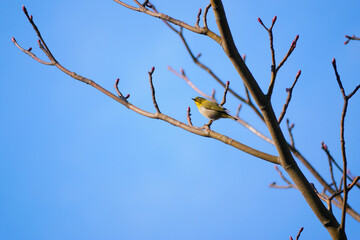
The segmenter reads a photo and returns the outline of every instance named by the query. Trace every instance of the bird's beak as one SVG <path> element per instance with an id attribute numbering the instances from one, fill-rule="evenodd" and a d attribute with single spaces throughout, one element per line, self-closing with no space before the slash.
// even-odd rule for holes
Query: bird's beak
<path id="1" fill-rule="evenodd" d="M 196 100 L 194 98 L 190 98 L 194 101 Z"/>

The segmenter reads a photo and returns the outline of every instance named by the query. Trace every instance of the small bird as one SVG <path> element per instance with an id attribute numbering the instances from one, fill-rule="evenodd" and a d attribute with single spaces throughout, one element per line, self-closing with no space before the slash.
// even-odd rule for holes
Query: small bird
<path id="1" fill-rule="evenodd" d="M 205 99 L 201 97 L 191 98 L 195 101 L 200 113 L 211 120 L 216 120 L 222 118 L 230 118 L 236 121 L 238 120 L 234 117 L 228 114 L 228 110 L 215 102 Z"/>

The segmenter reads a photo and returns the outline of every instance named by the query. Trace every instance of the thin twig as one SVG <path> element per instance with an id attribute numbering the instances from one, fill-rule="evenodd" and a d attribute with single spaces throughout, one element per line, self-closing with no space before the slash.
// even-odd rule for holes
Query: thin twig
<path id="1" fill-rule="evenodd" d="M 356 176 L 358 177 L 355 177 L 353 181 L 347 186 L 347 191 L 350 191 L 357 183 L 360 179 L 360 176 Z M 340 190 L 335 193 L 329 197 L 330 202 L 331 201 L 336 197 L 345 191 L 344 190 L 343 188 L 342 190 Z"/>
<path id="2" fill-rule="evenodd" d="M 276 165 L 274 166 L 276 171 L 278 172 L 280 176 L 283 180 L 284 181 L 287 183 L 287 186 L 280 186 L 276 184 L 276 182 L 271 183 L 269 186 L 269 187 L 274 188 L 285 189 L 289 188 L 293 188 L 298 189 L 296 185 L 293 184 L 286 178 L 285 177 L 279 168 Z"/>
<path id="3" fill-rule="evenodd" d="M 348 193 L 347 184 L 347 160 L 345 147 L 345 143 L 344 130 L 345 132 L 344 124 L 348 105 L 348 101 L 356 92 L 360 87 L 360 85 L 359 85 L 348 95 L 346 95 L 345 90 L 342 84 L 342 82 L 338 73 L 335 58 L 332 61 L 332 63 L 338 84 L 344 100 L 343 110 L 341 115 L 340 130 L 340 137 L 341 149 L 343 161 L 343 192 L 344 190 L 343 199 L 343 206 L 342 211 L 340 228 L 344 231 L 345 231 L 345 220 L 347 204 Z"/>
<path id="4" fill-rule="evenodd" d="M 296 237 L 296 240 L 299 240 L 300 235 L 304 228 L 305 227 L 301 227 Z"/>
<path id="5" fill-rule="evenodd" d="M 12 38 L 12 42 L 22 51 L 27 54 L 34 59 L 40 63 L 46 65 L 55 65 L 55 62 L 49 62 L 42 60 L 36 56 L 36 55 L 31 52 L 32 48 L 31 47 L 27 50 L 26 50 L 20 46 L 17 42 L 13 36 Z"/>
<path id="6" fill-rule="evenodd" d="M 299 35 L 297 35 L 291 45 L 287 53 L 283 59 L 279 64 L 276 69 L 276 72 L 279 71 L 279 70 L 283 65 L 294 50 L 296 47 L 297 42 L 299 38 Z"/>
<path id="7" fill-rule="evenodd" d="M 349 177 L 352 181 L 355 179 L 355 176 L 353 175 L 352 174 L 349 169 L 348 169 L 347 173 Z M 356 185 L 359 189 L 360 187 L 360 183 L 356 183 Z"/>
<path id="8" fill-rule="evenodd" d="M 197 93 L 206 98 L 213 100 L 216 100 L 213 97 L 206 94 L 199 89 L 186 75 L 184 70 L 181 67 L 181 74 L 179 73 L 169 66 L 167 68 L 173 73 L 177 76 L 181 78 L 187 82 L 190 87 L 194 89 Z"/>
<path id="9" fill-rule="evenodd" d="M 125 3 L 123 1 L 117 0 L 113 0 L 116 2 L 125 7 L 135 11 L 142 12 L 149 15 L 163 20 L 174 24 L 189 30 L 190 31 L 200 34 L 206 35 L 208 36 L 220 44 L 221 42 L 221 37 L 207 28 L 203 27 L 204 28 L 200 28 L 196 26 L 192 26 L 180 20 L 171 17 L 162 13 L 160 13 L 156 11 L 152 11 L 149 9 L 143 6 L 138 1 L 134 0 L 134 1 L 138 6 L 139 7 L 135 7 Z M 151 9 L 154 9 L 153 5 L 152 5 Z"/>
<path id="10" fill-rule="evenodd" d="M 208 29 L 207 20 L 207 15 L 209 10 L 211 6 L 211 4 L 208 4 L 205 9 L 204 12 L 203 18 L 204 28 Z"/>
<path id="11" fill-rule="evenodd" d="M 130 94 L 128 94 L 128 95 L 124 97 L 120 90 L 119 90 L 118 86 L 119 82 L 119 78 L 117 78 L 115 83 L 114 86 L 115 89 L 118 94 L 119 97 L 127 101 L 127 100 L 130 96 Z"/>
<path id="12" fill-rule="evenodd" d="M 290 122 L 288 118 L 286 121 L 287 123 L 287 127 L 290 138 L 290 144 L 293 148 L 295 147 L 294 142 L 293 133 L 292 135 L 292 130 L 294 127 L 295 126 L 293 122 L 290 126 Z"/>
<path id="13" fill-rule="evenodd" d="M 200 8 L 197 16 L 197 20 L 195 26 L 199 28 L 200 28 L 199 24 L 200 20 L 201 12 L 202 14 L 202 9 Z"/>
<path id="14" fill-rule="evenodd" d="M 279 117 L 278 122 L 280 124 L 282 120 L 285 115 L 289 104 L 292 96 L 293 87 L 294 88 L 296 83 L 297 83 L 298 78 L 300 77 L 301 71 L 302 70 L 299 70 L 291 87 L 290 88 L 286 88 L 286 90 L 288 94 L 286 101 L 283 107 L 283 109 Z"/>
<path id="15" fill-rule="evenodd" d="M 343 172 L 343 170 L 336 161 L 331 154 L 329 149 L 325 143 L 323 141 L 322 143 L 322 147 L 321 145 L 322 151 L 323 149 L 326 154 L 329 160 L 331 160 L 332 163 L 335 164 L 336 168 L 341 172 Z M 349 172 L 348 170 L 347 175 L 348 180 L 353 181 L 354 177 L 351 177 L 349 173 Z M 360 184 L 357 184 L 357 187 L 360 188 Z M 336 186 L 335 188 L 338 190 L 339 188 Z M 341 183 L 340 185 L 342 185 L 342 180 Z"/>
<path id="16" fill-rule="evenodd" d="M 150 84 L 152 95 L 153 103 L 155 108 L 157 112 L 157 113 L 161 113 L 158 106 L 155 96 L 155 89 L 153 85 L 152 75 L 153 75 L 155 68 L 156 67 L 152 67 L 151 71 L 148 72 Z"/>
<path id="17" fill-rule="evenodd" d="M 242 107 L 242 104 L 240 103 L 237 109 L 236 115 L 234 115 L 238 118 L 239 118 L 239 114 Z"/>
<path id="18" fill-rule="evenodd" d="M 347 44 L 352 40 L 360 40 L 360 38 L 355 36 L 356 35 L 348 36 L 350 35 L 346 35 L 344 36 L 348 39 L 344 42 L 345 46 Z"/>
<path id="19" fill-rule="evenodd" d="M 276 61 L 273 37 L 273 33 L 272 30 L 277 19 L 277 16 L 273 16 L 275 17 L 272 19 L 272 23 L 270 27 L 271 28 L 267 28 L 260 18 L 258 18 L 259 23 L 261 24 L 268 33 L 269 35 L 270 47 L 272 63 L 271 68 L 271 78 L 267 94 L 268 97 L 271 98 L 273 91 L 277 74 L 277 73 L 282 66 L 286 61 L 296 47 L 296 43 L 299 37 L 299 35 L 297 35 L 295 39 L 292 43 L 290 47 L 290 48 L 285 56 L 278 66 L 276 65 Z"/>
<path id="20" fill-rule="evenodd" d="M 228 81 L 227 80 L 226 85 L 224 91 L 222 102 L 221 101 L 220 106 L 223 106 L 226 102 L 226 96 L 229 89 L 229 86 L 230 82 Z"/>
<path id="21" fill-rule="evenodd" d="M 191 111 L 189 106 L 187 109 L 187 120 L 189 125 L 192 126 L 193 126 L 191 118 Z"/>
<path id="22" fill-rule="evenodd" d="M 329 169 L 333 185 L 335 187 L 335 191 L 338 191 L 337 185 L 335 180 L 334 175 L 332 164 L 334 160 L 331 156 L 330 153 L 326 155 L 328 156 L 329 168 Z M 322 143 L 322 148 L 326 153 L 328 153 L 326 144 L 323 141 Z"/>

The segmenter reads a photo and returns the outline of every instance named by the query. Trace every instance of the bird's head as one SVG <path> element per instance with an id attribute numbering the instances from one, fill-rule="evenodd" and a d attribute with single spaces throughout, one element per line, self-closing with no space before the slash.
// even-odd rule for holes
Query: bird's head
<path id="1" fill-rule="evenodd" d="M 197 106 L 201 106 L 204 101 L 205 101 L 207 100 L 201 97 L 195 97 L 197 98 L 192 98 L 192 99 L 196 104 Z"/>

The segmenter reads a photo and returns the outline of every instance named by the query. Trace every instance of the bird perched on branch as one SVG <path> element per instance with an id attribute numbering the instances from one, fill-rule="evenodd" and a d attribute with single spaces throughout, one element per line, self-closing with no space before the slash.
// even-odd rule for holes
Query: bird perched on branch
<path id="1" fill-rule="evenodd" d="M 205 99 L 201 97 L 195 97 L 197 98 L 192 98 L 198 108 L 200 113 L 211 120 L 216 120 L 222 118 L 230 118 L 236 121 L 238 119 L 228 114 L 228 110 L 215 102 Z"/>

